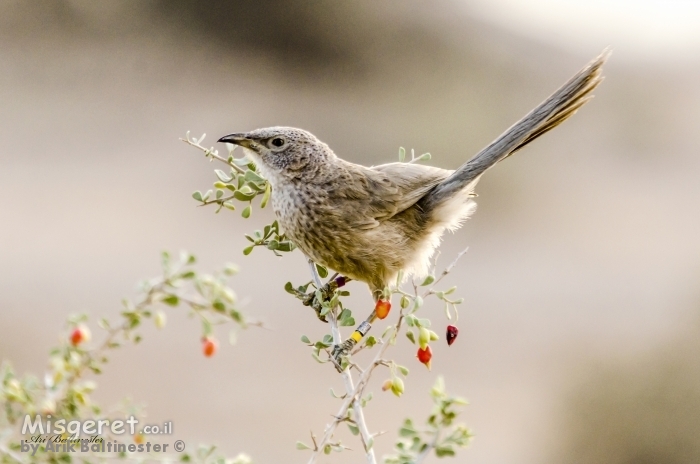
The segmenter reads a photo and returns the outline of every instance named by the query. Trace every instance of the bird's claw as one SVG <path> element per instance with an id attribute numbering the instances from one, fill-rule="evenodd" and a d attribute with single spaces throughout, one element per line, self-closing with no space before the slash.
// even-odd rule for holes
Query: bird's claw
<path id="1" fill-rule="evenodd" d="M 329 301 L 333 296 L 335 292 L 340 286 L 338 281 L 335 279 L 330 281 L 317 290 L 309 293 L 300 297 L 302 301 L 303 305 L 312 307 L 321 321 L 327 323 L 328 321 L 325 315 L 322 315 L 323 306 L 321 301 L 317 297 L 318 293 L 322 294 L 323 301 Z"/>
<path id="2" fill-rule="evenodd" d="M 331 358 L 338 372 L 342 372 L 344 369 L 344 363 L 345 359 L 357 343 L 354 339 L 350 338 L 338 345 L 334 345 L 331 354 Z"/>
<path id="3" fill-rule="evenodd" d="M 316 292 L 311 292 L 305 296 L 302 300 L 303 305 L 312 307 L 316 313 L 319 320 L 326 323 L 328 322 L 326 316 L 321 314 L 323 307 L 316 297 Z"/>

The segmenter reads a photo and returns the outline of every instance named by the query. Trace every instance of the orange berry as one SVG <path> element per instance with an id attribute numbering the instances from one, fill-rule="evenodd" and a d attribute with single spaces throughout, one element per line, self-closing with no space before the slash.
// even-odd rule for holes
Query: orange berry
<path id="1" fill-rule="evenodd" d="M 375 306 L 375 314 L 379 319 L 383 319 L 387 317 L 391 309 L 391 304 L 389 300 L 385 300 L 379 299 Z"/>
<path id="2" fill-rule="evenodd" d="M 203 352 L 206 357 L 210 357 L 214 355 L 218 348 L 218 341 L 213 337 L 204 337 L 202 341 L 202 346 Z"/>

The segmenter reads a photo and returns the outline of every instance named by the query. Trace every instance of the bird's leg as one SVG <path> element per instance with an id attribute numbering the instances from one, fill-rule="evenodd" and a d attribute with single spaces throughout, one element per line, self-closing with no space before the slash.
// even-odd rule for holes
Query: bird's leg
<path id="1" fill-rule="evenodd" d="M 368 333 L 371 328 L 371 324 L 378 318 L 383 319 L 388 315 L 391 305 L 389 300 L 385 300 L 380 298 L 376 302 L 374 309 L 367 319 L 358 325 L 358 326 L 348 339 L 342 343 L 334 346 L 331 354 L 337 369 L 340 369 L 342 358 L 348 355 L 358 342 Z"/>
<path id="2" fill-rule="evenodd" d="M 338 345 L 334 345 L 331 355 L 339 371 L 341 371 L 340 367 L 342 364 L 342 357 L 347 356 L 360 340 L 368 333 L 371 328 L 371 324 L 377 319 L 376 311 L 373 311 L 367 319 L 360 323 L 350 337 L 340 344 Z"/>
<path id="3" fill-rule="evenodd" d="M 337 289 L 344 286 L 350 279 L 343 276 L 339 276 L 334 279 L 329 280 L 326 284 L 322 286 L 315 291 L 310 292 L 305 295 L 301 295 L 300 298 L 305 306 L 311 306 L 315 311 L 319 320 L 328 323 L 326 316 L 321 314 L 322 306 L 321 302 L 330 300 Z M 318 301 L 317 294 L 320 290 L 322 296 L 322 300 Z"/>

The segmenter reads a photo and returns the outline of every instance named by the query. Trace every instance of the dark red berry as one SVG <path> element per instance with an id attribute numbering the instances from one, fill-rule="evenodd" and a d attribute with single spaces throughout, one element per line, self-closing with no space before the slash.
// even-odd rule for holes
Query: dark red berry
<path id="1" fill-rule="evenodd" d="M 336 282 L 338 288 L 343 287 L 346 283 L 346 279 L 344 276 L 340 276 L 335 279 L 335 283 Z"/>
<path id="2" fill-rule="evenodd" d="M 446 339 L 448 346 L 453 344 L 453 343 L 457 337 L 458 333 L 459 332 L 457 327 L 453 325 L 448 325 L 446 331 Z"/>

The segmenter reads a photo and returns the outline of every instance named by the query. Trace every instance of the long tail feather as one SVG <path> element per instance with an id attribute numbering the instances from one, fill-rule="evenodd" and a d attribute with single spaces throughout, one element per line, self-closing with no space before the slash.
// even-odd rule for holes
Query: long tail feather
<path id="1" fill-rule="evenodd" d="M 553 94 L 484 149 L 423 197 L 419 204 L 426 210 L 431 210 L 471 183 L 493 165 L 509 156 L 535 139 L 554 128 L 574 114 L 582 106 L 594 97 L 590 94 L 602 82 L 601 69 L 610 53 L 606 50 Z"/>

